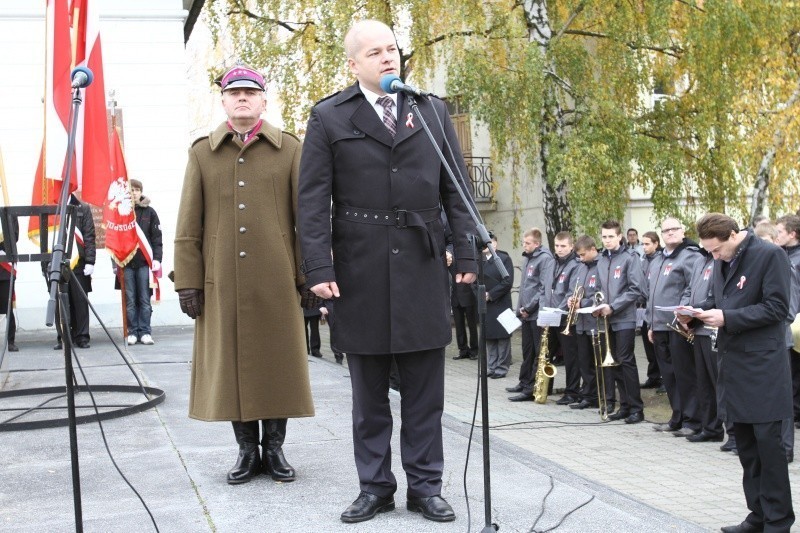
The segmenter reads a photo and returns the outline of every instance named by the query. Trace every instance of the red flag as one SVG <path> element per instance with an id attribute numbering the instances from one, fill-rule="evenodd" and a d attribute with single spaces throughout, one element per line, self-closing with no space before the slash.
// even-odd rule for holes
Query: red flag
<path id="1" fill-rule="evenodd" d="M 137 248 L 137 237 L 135 213 L 132 202 L 123 151 L 117 130 L 115 128 L 112 132 L 111 145 L 111 162 L 113 175 L 117 177 L 108 189 L 104 205 L 103 222 L 106 229 L 106 238 L 105 245 L 115 263 L 120 267 L 124 267 L 135 255 Z"/>
<path id="2" fill-rule="evenodd" d="M 48 0 L 46 19 L 46 57 L 44 135 L 32 193 L 32 205 L 56 204 L 59 198 L 64 172 L 68 133 L 68 125 L 71 102 L 70 74 L 71 64 L 71 51 L 68 0 Z M 30 217 L 28 230 L 31 237 L 36 239 L 39 229 L 39 217 Z M 71 192 L 77 187 L 77 178 L 73 172 L 70 187 Z"/>
<path id="3" fill-rule="evenodd" d="M 109 139 L 101 45 L 99 30 L 99 15 L 96 10 L 96 2 L 88 0 L 72 0 L 71 23 L 75 37 L 74 66 L 86 66 L 93 72 L 93 82 L 84 90 L 84 103 L 80 109 L 76 142 L 76 160 L 78 183 L 82 201 L 99 206 L 104 205 L 109 187 L 114 180 L 110 166 Z"/>

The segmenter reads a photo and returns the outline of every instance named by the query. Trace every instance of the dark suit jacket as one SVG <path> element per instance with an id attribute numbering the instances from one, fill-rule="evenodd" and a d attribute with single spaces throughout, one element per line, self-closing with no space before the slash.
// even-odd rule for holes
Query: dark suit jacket
<path id="1" fill-rule="evenodd" d="M 497 250 L 497 253 L 510 276 L 503 281 L 493 260 L 483 262 L 486 292 L 489 298 L 486 308 L 486 325 L 484 333 L 487 339 L 498 339 L 507 338 L 511 336 L 497 320 L 498 316 L 503 312 L 512 308 L 511 290 L 514 280 L 514 267 L 510 256 L 505 252 Z"/>
<path id="2" fill-rule="evenodd" d="M 708 301 L 724 313 L 725 324 L 718 332 L 719 375 L 717 392 L 720 413 L 726 421 L 746 423 L 760 423 L 776 421 L 792 417 L 792 397 L 789 361 L 785 338 L 786 321 L 789 310 L 790 265 L 785 252 L 777 246 L 761 240 L 751 232 L 747 235 L 726 277 L 722 275 L 722 261 L 715 261 L 712 284 L 712 299 Z"/>
<path id="3" fill-rule="evenodd" d="M 332 330 L 332 343 L 342 352 L 358 354 L 402 353 L 443 347 L 451 341 L 448 274 L 444 258 L 445 244 L 442 222 L 439 218 L 427 222 L 427 232 L 418 228 L 375 225 L 331 218 L 331 203 L 349 208 L 387 211 L 436 209 L 441 203 L 453 231 L 455 261 L 460 272 L 474 272 L 476 268 L 466 236 L 475 226 L 416 117 L 408 124 L 407 116 L 411 111 L 404 96 L 399 94 L 397 132 L 394 139 L 355 83 L 346 89 L 316 104 L 309 119 L 300 166 L 298 223 L 303 255 L 303 267 L 308 287 L 327 281 L 336 281 L 342 294 L 336 301 L 336 320 Z M 430 126 L 437 144 L 453 166 L 457 165 L 466 179 L 467 173 L 452 124 L 443 101 L 419 99 L 419 108 Z M 450 157 L 444 143 L 445 135 L 455 152 L 455 158 Z M 443 123 L 444 135 L 438 125 L 434 106 Z M 432 251 L 429 238 L 436 240 Z"/>

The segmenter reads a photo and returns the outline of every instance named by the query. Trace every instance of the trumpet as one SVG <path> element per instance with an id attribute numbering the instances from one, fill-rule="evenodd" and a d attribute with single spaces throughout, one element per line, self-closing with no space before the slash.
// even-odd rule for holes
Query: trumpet
<path id="1" fill-rule="evenodd" d="M 617 366 L 620 364 L 614 360 L 609 338 L 609 329 L 607 317 L 603 316 L 603 331 L 605 338 L 605 355 L 600 365 L 602 367 L 612 367 Z M 604 302 L 605 298 L 604 294 L 600 291 L 597 291 L 594 296 L 595 305 L 598 306 Z M 598 315 L 597 320 L 597 328 L 600 332 L 600 318 Z M 598 338 L 599 338 L 600 334 L 598 332 Z"/>
<path id="2" fill-rule="evenodd" d="M 684 337 L 688 343 L 693 344 L 695 336 L 693 332 L 686 331 L 678 325 L 676 324 L 677 320 L 677 317 L 673 319 L 672 323 L 666 323 L 667 327 Z"/>
<path id="3" fill-rule="evenodd" d="M 583 297 L 585 292 L 583 286 L 577 283 L 571 297 L 573 302 L 568 307 L 565 329 L 560 333 L 567 336 L 572 335 L 570 328 L 575 324 L 577 317 L 577 310 L 580 305 L 580 301 Z"/>

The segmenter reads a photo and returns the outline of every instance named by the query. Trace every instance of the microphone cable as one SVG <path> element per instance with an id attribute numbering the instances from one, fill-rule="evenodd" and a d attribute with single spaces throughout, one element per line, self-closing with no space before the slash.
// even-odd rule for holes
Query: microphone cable
<path id="1" fill-rule="evenodd" d="M 106 452 L 114 467 L 119 475 L 139 500 L 149 516 L 155 530 L 158 533 L 160 532 L 154 517 L 150 509 L 140 494 L 124 474 L 118 465 L 114 458 L 107 440 L 96 401 L 94 395 L 74 346 L 71 345 L 72 352 L 72 356 L 77 365 L 86 387 L 87 392 L 89 393 L 92 405 L 97 416 L 97 422 Z M 78 289 L 80 297 L 84 298 L 95 317 L 131 372 L 146 398 L 150 398 L 144 387 L 144 386 L 128 360 L 114 340 L 107 328 L 89 299 L 88 296 L 75 277 L 71 269 L 68 269 L 70 278 L 74 285 Z M 66 335 L 71 333 L 62 331 L 62 335 L 66 340 Z"/>

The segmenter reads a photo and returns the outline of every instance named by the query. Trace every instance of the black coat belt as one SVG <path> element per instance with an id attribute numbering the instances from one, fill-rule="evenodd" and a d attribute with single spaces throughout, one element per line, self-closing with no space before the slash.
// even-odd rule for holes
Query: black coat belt
<path id="1" fill-rule="evenodd" d="M 393 226 L 400 229 L 415 228 L 427 232 L 429 250 L 432 257 L 436 259 L 436 240 L 427 224 L 439 219 L 441 210 L 439 206 L 432 208 L 417 210 L 394 209 L 390 211 L 369 209 L 334 204 L 332 215 L 333 219 L 374 225 Z"/>

